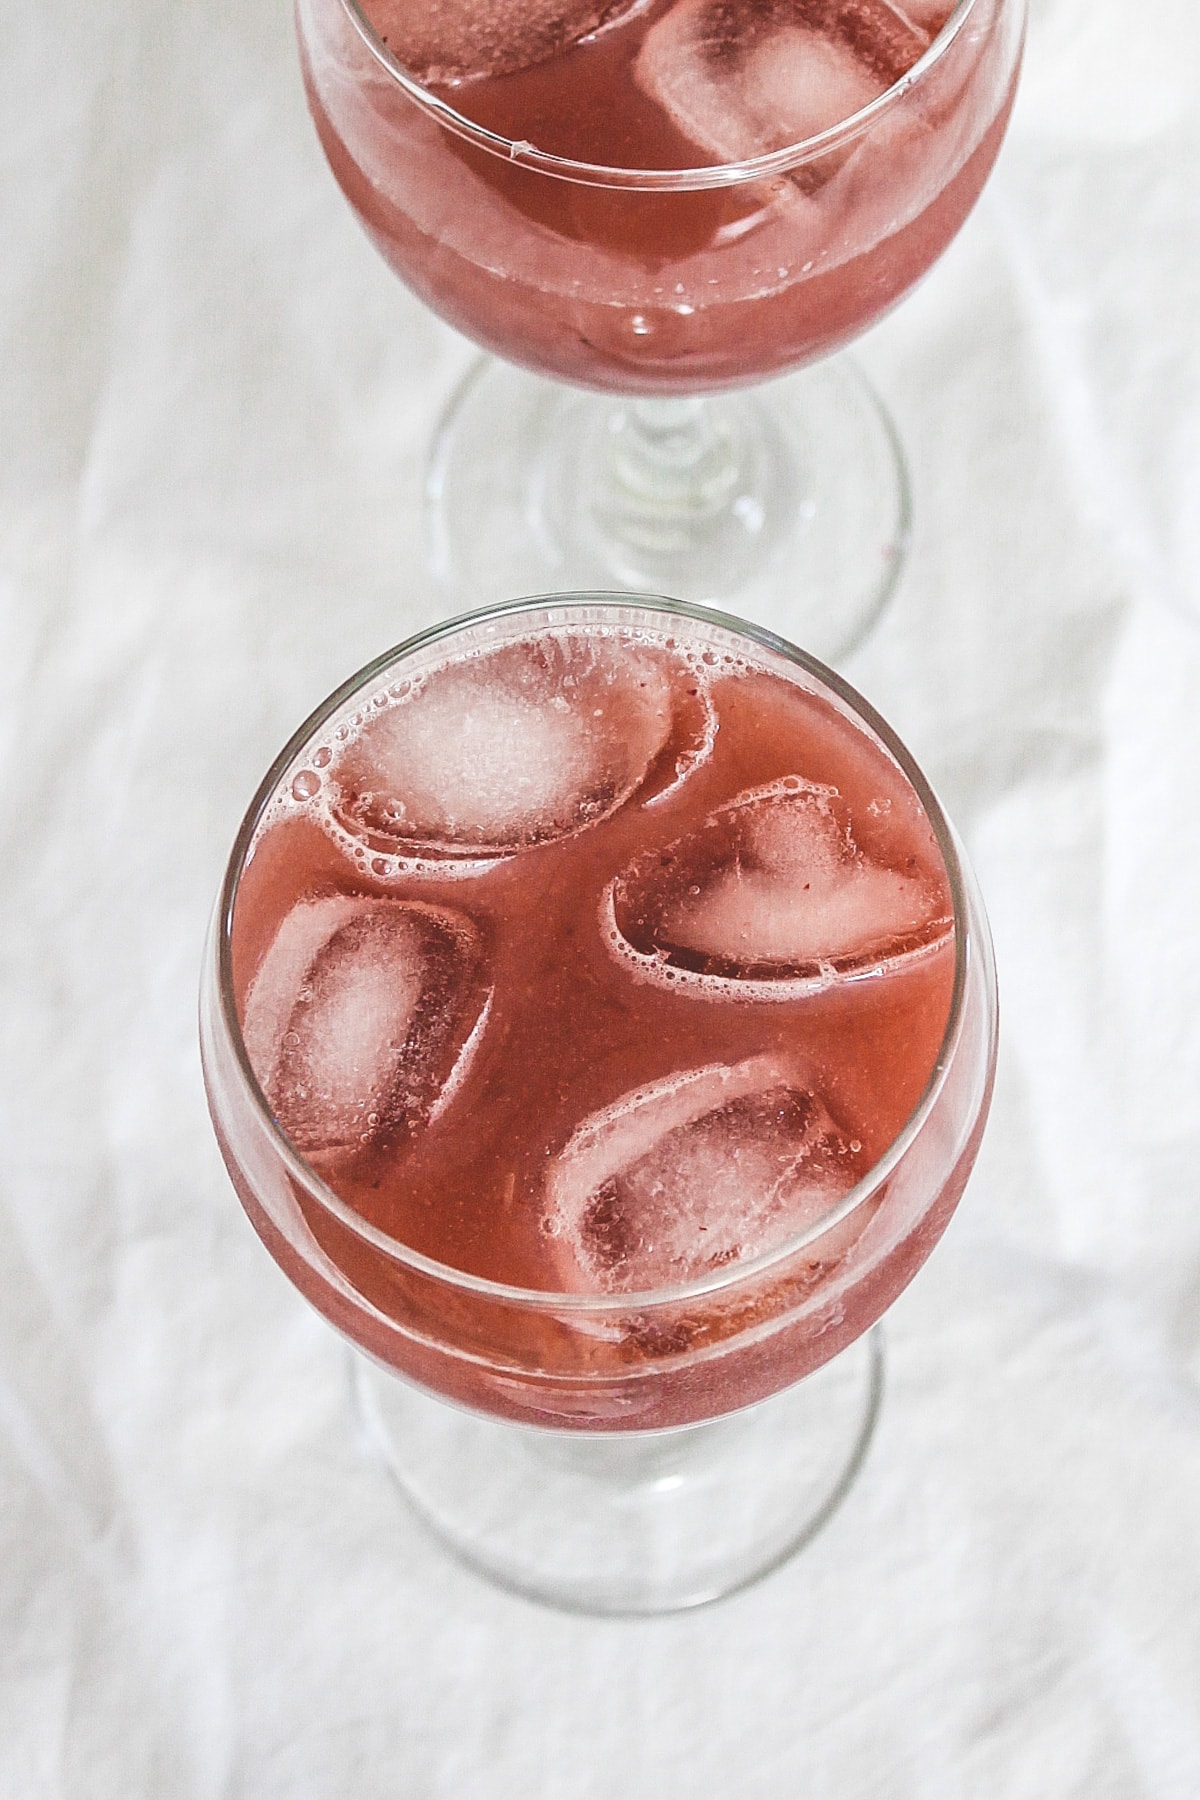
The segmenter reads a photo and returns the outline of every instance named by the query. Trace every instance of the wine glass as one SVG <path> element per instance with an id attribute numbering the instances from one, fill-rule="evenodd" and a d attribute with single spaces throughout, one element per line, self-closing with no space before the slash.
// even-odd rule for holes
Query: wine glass
<path id="1" fill-rule="evenodd" d="M 441 576 L 472 605 L 507 594 L 588 585 L 654 589 L 758 618 L 830 658 L 862 639 L 896 582 L 909 532 L 909 486 L 899 442 L 881 403 L 845 358 L 809 366 L 866 329 L 901 298 L 945 248 L 977 198 L 1001 143 L 1017 82 L 1026 0 L 869 0 L 781 0 L 772 8 L 704 0 L 634 0 L 580 46 L 521 71 L 519 51 L 486 35 L 450 60 L 469 77 L 420 82 L 396 57 L 423 50 L 403 23 L 425 11 L 403 0 L 297 0 L 298 37 L 309 104 L 331 168 L 370 236 L 391 266 L 428 305 L 500 359 L 477 362 L 451 402 L 433 444 L 426 489 L 433 559 Z M 742 47 L 708 47 L 716 16 L 777 21 Z M 815 95 L 804 73 L 814 55 L 828 80 Z M 865 41 L 852 51 L 838 21 Z M 619 166 L 638 155 L 662 166 Z M 465 4 L 438 15 L 472 17 Z"/>
<path id="2" fill-rule="evenodd" d="M 593 1612 L 664 1612 L 717 1598 L 766 1573 L 812 1535 L 849 1489 L 870 1438 L 882 1393 L 878 1319 L 932 1251 L 974 1163 L 990 1100 L 996 1048 L 995 975 L 983 906 L 954 835 L 926 781 L 887 725 L 833 672 L 760 628 L 673 601 L 594 593 L 522 601 L 440 625 L 381 657 L 345 684 L 302 725 L 263 780 L 233 847 L 204 961 L 200 1041 L 212 1119 L 232 1182 L 266 1247 L 301 1293 L 357 1347 L 355 1383 L 362 1415 L 405 1495 L 460 1557 L 508 1587 L 564 1607 Z M 756 787 L 749 799 L 817 829 L 815 864 L 780 863 L 789 890 L 843 856 L 851 825 L 826 833 L 838 792 L 897 868 L 850 875 L 856 921 L 869 896 L 904 919 L 904 949 L 827 950 L 774 984 L 770 960 L 715 979 L 706 963 L 639 952 L 639 868 L 691 867 L 675 835 L 709 813 L 724 768 L 741 784 L 754 757 L 794 768 L 801 709 L 804 770 Z M 534 779 L 552 825 L 500 843 L 482 824 L 431 850 L 419 816 L 491 821 L 519 816 Z M 362 1072 L 404 1044 L 450 1073 L 393 1076 L 376 1088 Z M 937 867 L 933 931 L 910 914 L 917 866 Z M 431 1009 L 405 1011 L 413 944 L 430 970 Z M 623 780 L 588 776 L 591 732 L 605 733 Z M 699 833 L 728 867 L 728 804 Z M 801 1170 L 810 1187 L 770 1224 L 772 1197 Z M 782 1076 L 801 1052 L 843 1075 Z M 636 1226 L 630 1209 L 663 1204 L 674 1223 Z M 662 717 L 663 679 L 672 684 L 671 736 L 643 728 Z M 433 791 L 423 770 L 452 771 L 454 795 Z M 639 844 L 634 876 L 600 888 Z M 770 1177 L 745 1177 L 767 1143 Z M 579 789 L 581 808 L 563 814 L 560 794 Z M 744 1180 L 768 1208 L 755 1224 Z M 767 741 L 767 718 L 794 734 Z"/>

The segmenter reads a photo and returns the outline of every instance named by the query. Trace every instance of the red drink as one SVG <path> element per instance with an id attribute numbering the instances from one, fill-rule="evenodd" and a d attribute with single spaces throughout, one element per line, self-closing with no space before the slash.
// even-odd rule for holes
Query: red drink
<path id="1" fill-rule="evenodd" d="M 941 253 L 972 207 L 1000 145 L 1017 75 L 1022 9 L 1007 0 L 894 0 L 657 0 L 605 9 L 587 0 L 527 0 L 526 7 L 426 7 L 417 0 L 370 0 L 374 34 L 348 0 L 298 0 L 298 24 L 310 103 L 330 165 L 378 247 L 407 284 L 455 326 L 508 359 L 588 386 L 643 393 L 719 389 L 787 370 L 836 348 L 891 307 Z"/>
<path id="2" fill-rule="evenodd" d="M 246 825 L 226 893 L 225 1011 L 206 1020 L 206 1070 L 225 1157 L 251 1218 L 292 1280 L 360 1346 L 435 1389 L 496 1413 L 596 1428 L 671 1424 L 724 1411 L 787 1385 L 868 1328 L 912 1275 L 944 1227 L 971 1165 L 986 1109 L 991 1063 L 987 964 L 966 929 L 970 908 L 937 804 L 885 728 L 830 677 L 722 625 L 633 604 L 529 606 L 430 638 L 379 665 L 322 711 L 276 767 Z"/>

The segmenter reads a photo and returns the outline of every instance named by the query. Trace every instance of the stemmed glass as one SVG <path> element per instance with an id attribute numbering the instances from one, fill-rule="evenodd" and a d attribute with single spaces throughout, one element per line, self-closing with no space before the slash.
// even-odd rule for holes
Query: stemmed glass
<path id="1" fill-rule="evenodd" d="M 372 239 L 396 272 L 431 308 L 503 360 L 477 363 L 449 405 L 432 449 L 426 486 L 432 550 L 439 573 L 473 605 L 508 594 L 588 585 L 656 590 L 737 609 L 834 658 L 862 640 L 896 581 L 909 531 L 908 478 L 896 435 L 878 399 L 844 358 L 807 367 L 862 332 L 903 296 L 946 247 L 977 198 L 1001 143 L 1019 70 L 1026 0 L 895 0 L 906 30 L 927 47 L 888 87 L 818 130 L 796 131 L 813 112 L 788 94 L 787 43 L 778 69 L 766 60 L 755 79 L 780 105 L 769 120 L 757 89 L 752 108 L 719 57 L 703 64 L 703 92 L 687 101 L 715 149 L 692 145 L 692 166 L 620 167 L 587 160 L 566 98 L 553 126 L 520 99 L 484 108 L 479 84 L 421 85 L 369 21 L 395 0 L 297 0 L 297 32 L 310 107 L 331 168 Z M 874 9 L 898 28 L 885 0 L 789 0 L 752 10 L 795 36 L 799 20 L 862 32 Z M 647 15 L 661 24 L 666 0 L 642 0 L 602 33 L 606 42 Z M 674 0 L 680 16 L 696 15 L 705 0 Z"/>
<path id="2" fill-rule="evenodd" d="M 463 1559 L 509 1587 L 561 1606 L 596 1612 L 662 1612 L 715 1599 L 764 1574 L 813 1534 L 846 1492 L 862 1460 L 878 1411 L 882 1375 L 876 1322 L 927 1257 L 948 1221 L 974 1163 L 990 1101 L 996 1046 L 995 978 L 985 913 L 953 832 L 921 773 L 885 723 L 832 671 L 762 630 L 676 602 L 594 593 L 520 602 L 438 626 L 383 656 L 335 692 L 296 733 L 263 780 L 233 847 L 204 961 L 200 1040 L 211 1113 L 227 1167 L 252 1223 L 289 1279 L 358 1349 L 356 1384 L 363 1417 L 407 1497 Z M 550 1262 L 545 1286 L 491 1278 L 430 1254 L 323 1178 L 264 1094 L 248 1052 L 247 987 L 297 846 L 313 904 L 350 909 L 356 894 L 388 893 L 392 860 L 305 821 L 322 788 L 338 793 L 340 749 L 378 709 L 401 704 L 451 653 L 468 657 L 584 627 L 632 634 L 632 642 L 687 643 L 704 662 L 738 658 L 800 687 L 824 718 L 846 720 L 891 773 L 870 804 L 881 816 L 898 803 L 884 789 L 902 780 L 931 831 L 946 874 L 955 937 L 945 1025 L 930 1073 L 915 1071 L 916 1104 L 873 1166 L 807 1225 L 758 1255 L 718 1261 L 701 1276 L 634 1293 L 568 1290 Z M 336 1014 L 348 1037 L 347 1065 L 380 1028 L 377 977 L 346 990 L 365 1011 L 361 1027 L 344 1007 Z M 457 908 L 485 907 L 470 863 L 451 882 Z M 301 988 L 312 981 L 296 937 L 283 951 Z M 530 1080 L 515 1069 L 519 1129 L 528 1129 Z M 459 1197 L 453 1188 L 435 1204 L 470 1217 L 481 1196 Z M 591 1071 L 589 1021 L 579 1018 L 576 1057 Z M 578 893 L 604 961 L 594 895 Z M 472 1092 L 471 1108 L 488 1108 L 494 1073 Z M 514 1170 L 525 1152 L 503 1140 L 498 1152 Z M 719 1026 L 732 1056 L 737 1022 Z M 851 980 L 850 991 L 881 971 L 866 967 Z M 893 1049 L 908 1056 L 910 1020 Z M 491 1064 L 509 1040 L 500 1028 Z"/>

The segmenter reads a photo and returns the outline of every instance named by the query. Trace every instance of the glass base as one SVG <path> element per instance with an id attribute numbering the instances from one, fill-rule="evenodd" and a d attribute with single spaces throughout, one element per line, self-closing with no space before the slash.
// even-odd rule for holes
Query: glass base
<path id="1" fill-rule="evenodd" d="M 573 389 L 484 357 L 471 368 L 439 424 L 426 481 L 426 507 L 434 571 L 457 600 L 476 606 L 521 594 L 588 588 L 654 592 L 735 612 L 796 642 L 827 662 L 843 658 L 864 640 L 898 581 L 910 536 L 908 477 L 896 433 L 879 399 L 845 356 L 756 388 L 703 398 L 630 400 Z"/>
<path id="2" fill-rule="evenodd" d="M 878 1326 L 805 1380 L 753 1408 L 709 1422 L 664 1432 L 597 1434 L 543 1430 L 468 1413 L 437 1400 L 359 1355 L 354 1358 L 356 1399 L 369 1435 L 411 1505 L 463 1561 L 508 1589 L 573 1612 L 651 1615 L 703 1605 L 740 1589 L 777 1567 L 815 1534 L 845 1497 L 862 1463 L 878 1416 L 883 1384 L 882 1334 Z"/>

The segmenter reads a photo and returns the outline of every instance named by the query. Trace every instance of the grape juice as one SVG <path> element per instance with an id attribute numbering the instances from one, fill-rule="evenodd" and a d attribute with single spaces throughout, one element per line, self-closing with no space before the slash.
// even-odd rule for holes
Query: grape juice
<path id="1" fill-rule="evenodd" d="M 415 0 L 368 0 L 365 11 L 377 36 L 370 42 L 345 0 L 298 0 L 299 33 L 309 101 L 331 167 L 379 249 L 413 290 L 457 327 L 506 358 L 593 387 L 645 393 L 718 389 L 781 372 L 826 353 L 880 317 L 938 257 L 973 205 L 1001 142 L 1018 70 L 1021 8 L 1012 0 L 910 0 L 647 0 L 606 8 L 588 0 L 528 0 L 515 8 L 470 0 L 431 9 Z M 834 137 L 794 162 L 732 183 L 677 173 L 733 166 L 806 142 L 827 131 Z M 381 46 L 421 84 L 424 101 L 407 90 L 379 57 Z M 847 135 L 836 128 L 887 94 L 886 104 Z M 620 171 L 657 171 L 641 181 Z"/>
<path id="2" fill-rule="evenodd" d="M 292 1279 L 360 1345 L 440 1391 L 513 1415 L 607 1427 L 679 1421 L 771 1392 L 865 1329 L 912 1274 L 945 1224 L 971 1162 L 985 1104 L 979 1074 L 922 1150 L 920 1135 L 886 1181 L 872 1185 L 928 1094 L 965 976 L 946 850 L 911 774 L 867 720 L 805 668 L 725 630 L 627 606 L 510 614 L 383 665 L 292 754 L 254 823 L 232 904 L 229 975 L 244 1051 L 275 1128 L 300 1159 L 279 1167 L 209 1086 L 227 1160 L 252 1219 Z"/>

